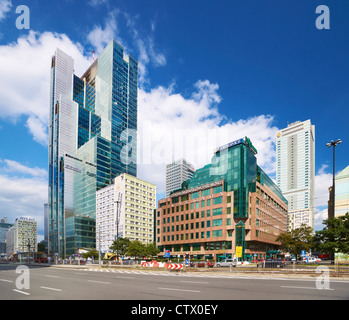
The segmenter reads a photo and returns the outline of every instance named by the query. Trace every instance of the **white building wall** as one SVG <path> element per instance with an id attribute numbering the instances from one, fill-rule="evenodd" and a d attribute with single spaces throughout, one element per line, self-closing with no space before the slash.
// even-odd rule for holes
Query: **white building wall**
<path id="1" fill-rule="evenodd" d="M 310 120 L 302 122 L 298 121 L 289 125 L 277 134 L 276 145 L 276 173 L 277 185 L 279 186 L 288 202 L 289 222 L 289 229 L 293 229 L 298 228 L 302 223 L 314 228 L 314 199 L 315 177 L 315 126 L 311 124 Z"/>
<path id="2" fill-rule="evenodd" d="M 131 241 L 138 240 L 144 243 L 149 243 L 153 242 L 154 216 L 154 210 L 156 207 L 156 186 L 127 174 L 122 174 L 114 179 L 114 184 L 103 188 L 96 192 L 96 240 L 97 250 L 101 241 L 101 253 L 111 252 L 110 247 L 115 239 L 118 231 L 118 236 L 130 239 Z M 119 200 L 119 223 L 117 228 L 117 207 Z"/>

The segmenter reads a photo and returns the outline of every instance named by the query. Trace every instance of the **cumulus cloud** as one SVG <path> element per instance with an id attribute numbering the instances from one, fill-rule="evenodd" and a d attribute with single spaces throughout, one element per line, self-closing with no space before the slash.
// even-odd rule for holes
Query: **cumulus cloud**
<path id="1" fill-rule="evenodd" d="M 13 223 L 16 217 L 30 216 L 38 222 L 38 229 L 40 234 L 43 234 L 44 226 L 44 219 L 43 215 L 44 209 L 44 205 L 47 201 L 48 194 L 47 171 L 43 169 L 36 167 L 33 168 L 10 159 L 0 160 L 0 217 L 8 217 L 10 223 Z"/>
<path id="2" fill-rule="evenodd" d="M 89 0 L 88 3 L 89 5 L 93 7 L 97 7 L 101 5 L 107 4 L 108 2 L 108 0 Z"/>
<path id="3" fill-rule="evenodd" d="M 28 35 L 19 38 L 16 42 L 0 46 L 0 115 L 1 118 L 15 121 L 24 116 L 26 119 L 26 125 L 34 140 L 44 145 L 47 145 L 47 128 L 48 122 L 49 100 L 50 66 L 52 56 L 58 47 L 73 57 L 76 63 L 75 66 L 76 73 L 79 75 L 83 73 L 89 65 L 89 61 L 84 55 L 84 51 L 82 47 L 79 43 L 73 43 L 66 35 L 53 33 L 49 32 L 41 33 L 30 31 Z"/>
<path id="4" fill-rule="evenodd" d="M 0 0 L 0 21 L 4 19 L 7 13 L 11 10 L 12 6 L 12 4 L 11 0 Z"/>
<path id="5" fill-rule="evenodd" d="M 95 25 L 92 30 L 88 33 L 87 38 L 88 40 L 93 46 L 96 50 L 96 54 L 99 55 L 103 50 L 113 39 L 121 41 L 120 37 L 118 35 L 117 19 L 119 12 L 118 10 L 112 10 L 109 14 L 106 20 L 105 19 L 105 24 L 104 28 L 100 25 Z"/>
<path id="6" fill-rule="evenodd" d="M 257 156 L 259 165 L 267 172 L 275 172 L 275 135 L 279 128 L 273 127 L 273 116 L 261 115 L 242 120 L 230 120 L 220 113 L 218 107 L 222 99 L 218 93 L 219 85 L 205 80 L 200 80 L 193 85 L 193 94 L 188 98 L 174 91 L 174 85 L 167 87 L 160 86 L 149 91 L 139 89 L 138 165 L 140 178 L 156 183 L 159 193 L 163 193 L 165 186 L 165 170 L 166 164 L 183 157 L 194 165 L 196 169 L 210 163 L 215 148 L 235 140 L 248 136 L 259 152 Z"/>

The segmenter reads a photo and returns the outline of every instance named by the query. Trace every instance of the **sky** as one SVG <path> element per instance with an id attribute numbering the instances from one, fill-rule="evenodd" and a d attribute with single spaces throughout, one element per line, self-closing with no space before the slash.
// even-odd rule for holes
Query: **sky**
<path id="1" fill-rule="evenodd" d="M 292 122 L 310 120 L 315 126 L 316 153 L 315 212 L 315 230 L 322 229 L 322 221 L 327 218 L 328 187 L 332 184 L 332 149 L 326 148 L 326 143 L 340 138 L 343 142 L 336 149 L 336 172 L 343 170 L 349 163 L 349 138 L 347 126 L 349 117 L 349 38 L 349 2 L 328 0 L 317 1 L 289 0 L 178 0 L 174 1 L 160 0 L 63 0 L 57 1 L 31 0 L 0 0 L 0 217 L 7 217 L 11 224 L 19 216 L 30 216 L 38 221 L 39 241 L 43 238 L 43 219 L 44 205 L 47 201 L 47 151 L 50 72 L 50 59 L 58 47 L 73 57 L 77 76 L 81 76 L 93 61 L 93 50 L 96 58 L 112 39 L 118 41 L 139 63 L 138 118 L 138 178 L 157 184 L 158 198 L 165 196 L 165 164 L 183 156 L 198 169 L 210 162 L 215 147 L 248 135 L 258 152 L 257 163 L 275 180 L 275 134 Z M 329 29 L 318 29 L 315 22 L 322 14 L 315 11 L 320 4 L 329 7 Z M 22 17 L 19 5 L 26 5 L 29 11 L 27 28 L 18 28 L 16 21 Z"/>

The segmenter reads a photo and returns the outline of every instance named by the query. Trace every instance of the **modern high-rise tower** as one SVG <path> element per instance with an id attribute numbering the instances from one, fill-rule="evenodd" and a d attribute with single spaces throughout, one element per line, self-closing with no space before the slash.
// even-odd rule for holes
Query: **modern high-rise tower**
<path id="1" fill-rule="evenodd" d="M 288 230 L 296 229 L 303 224 L 314 228 L 314 200 L 315 178 L 315 127 L 309 120 L 303 122 L 299 121 L 290 124 L 284 129 L 277 133 L 276 144 L 276 173 L 277 185 L 281 188 L 283 194 L 288 201 Z"/>
<path id="2" fill-rule="evenodd" d="M 184 181 L 189 179 L 192 178 L 193 174 L 195 170 L 192 164 L 189 163 L 189 162 L 182 158 L 167 165 L 166 166 L 166 197 L 168 197 L 172 191 L 177 190 L 181 188 Z"/>
<path id="3" fill-rule="evenodd" d="M 49 221 L 49 253 L 65 257 L 74 253 L 77 248 L 95 247 L 96 190 L 111 184 L 114 178 L 122 173 L 126 173 L 136 176 L 137 142 L 137 105 L 138 63 L 132 56 L 124 54 L 124 50 L 116 41 L 112 41 L 80 78 L 74 74 L 74 62 L 72 58 L 61 50 L 57 49 L 51 63 L 50 117 L 49 128 L 49 152 L 48 156 L 49 170 L 49 192 L 48 199 Z"/>

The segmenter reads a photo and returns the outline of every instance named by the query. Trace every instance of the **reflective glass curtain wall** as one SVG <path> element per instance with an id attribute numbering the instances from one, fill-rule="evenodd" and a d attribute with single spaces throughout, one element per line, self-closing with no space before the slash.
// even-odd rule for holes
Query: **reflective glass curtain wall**
<path id="1" fill-rule="evenodd" d="M 49 138 L 49 199 L 50 227 L 49 246 L 51 254 L 56 253 L 62 257 L 72 255 L 77 248 L 84 247 L 95 247 L 95 224 L 90 223 L 96 219 L 95 207 L 97 190 L 112 183 L 114 178 L 124 172 L 136 176 L 136 164 L 137 152 L 136 148 L 138 65 L 137 61 L 129 55 L 125 57 L 123 49 L 116 41 L 112 41 L 81 77 L 74 76 L 74 64 L 73 59 L 58 49 L 52 59 L 51 76 L 50 123 Z"/>

